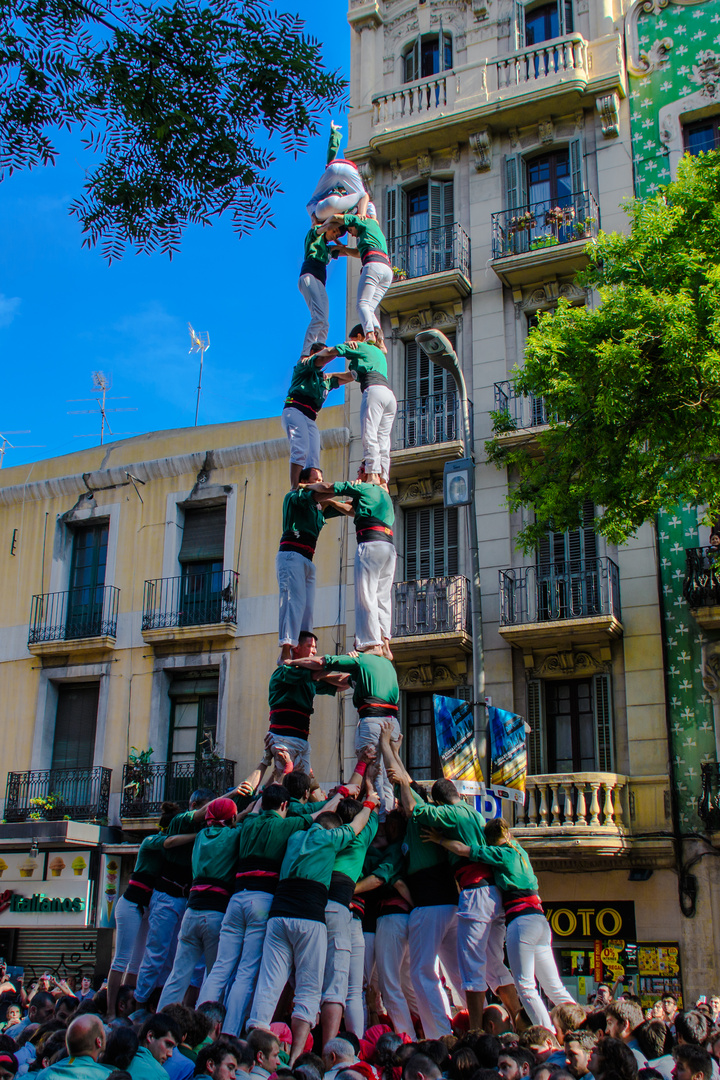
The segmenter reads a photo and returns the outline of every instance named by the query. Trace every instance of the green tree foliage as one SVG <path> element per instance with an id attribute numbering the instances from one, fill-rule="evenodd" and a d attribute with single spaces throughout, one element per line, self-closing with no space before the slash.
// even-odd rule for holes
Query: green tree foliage
<path id="1" fill-rule="evenodd" d="M 534 509 L 536 520 L 520 534 L 520 546 L 530 551 L 549 530 L 579 527 L 582 502 L 591 499 L 599 508 L 595 527 L 613 542 L 623 542 L 662 508 L 670 509 L 680 501 L 707 504 L 709 521 L 720 508 L 720 151 L 682 159 L 677 180 L 649 199 L 629 202 L 630 235 L 603 234 L 590 246 L 591 264 L 578 281 L 599 291 L 602 302 L 599 308 L 573 307 L 561 299 L 557 312 L 544 314 L 528 336 L 524 369 L 514 373 L 517 392 L 544 398 L 550 427 L 537 438 L 541 454 L 503 447 L 502 431 L 508 429 L 505 414 L 494 414 L 496 437 L 485 445 L 491 461 L 510 470 L 510 507 Z"/>
<path id="2" fill-rule="evenodd" d="M 0 180 L 15 170 L 53 164 L 58 152 L 53 140 L 62 129 L 80 129 L 89 156 L 83 193 L 71 203 L 70 212 L 80 220 L 86 246 L 99 244 L 108 260 L 120 258 L 128 244 L 140 252 L 177 251 L 184 228 L 191 223 L 209 224 L 222 213 L 230 213 L 233 228 L 240 235 L 269 219 L 271 194 L 278 188 L 269 171 L 274 158 L 263 145 L 268 135 L 277 133 L 285 151 L 298 152 L 316 132 L 320 115 L 344 98 L 345 84 L 338 74 L 324 70 L 319 44 L 305 35 L 299 18 L 267 11 L 264 0 L 173 0 L 167 5 L 145 0 L 0 0 Z"/>

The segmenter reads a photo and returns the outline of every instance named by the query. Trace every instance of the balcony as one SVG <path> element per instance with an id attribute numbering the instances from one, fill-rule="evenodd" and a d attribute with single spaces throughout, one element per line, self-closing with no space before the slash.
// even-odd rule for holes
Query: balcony
<path id="1" fill-rule="evenodd" d="M 573 868 L 612 856 L 628 865 L 653 867 L 672 863 L 672 842 L 661 836 L 668 831 L 667 777 L 629 777 L 615 773 L 581 772 L 583 773 L 530 775 L 526 778 L 526 804 L 514 807 L 514 835 L 532 855 L 533 863 L 543 869 Z"/>
<path id="2" fill-rule="evenodd" d="M 95 821 L 107 819 L 111 776 L 111 770 L 103 767 L 90 768 L 58 769 L 8 773 L 5 800 L 5 820 L 9 822 L 73 820 L 78 821 Z"/>
<path id="3" fill-rule="evenodd" d="M 49 655 L 61 653 L 111 649 L 115 643 L 117 630 L 118 608 L 120 590 L 114 586 L 96 585 L 53 593 L 34 595 L 32 599 L 28 641 L 28 650 L 37 655 Z"/>
<path id="4" fill-rule="evenodd" d="M 472 648 L 470 582 L 462 576 L 448 576 L 394 583 L 393 589 L 393 632 L 392 647 L 396 660 L 417 659 L 424 655 L 436 659 L 457 656 L 459 652 L 469 653 Z"/>
<path id="5" fill-rule="evenodd" d="M 622 634 L 618 567 L 608 556 L 591 559 L 533 565 L 499 571 L 500 634 L 508 643 L 525 648 L 564 647 L 604 643 Z"/>
<path id="6" fill-rule="evenodd" d="M 393 442 L 391 456 L 393 479 L 403 479 L 415 475 L 421 466 L 424 471 L 433 467 L 442 470 L 446 461 L 463 456 L 462 412 L 459 395 L 454 391 L 447 391 L 442 393 L 428 394 L 418 398 L 399 401 L 393 432 Z M 470 413 L 471 445 L 473 424 L 472 403 L 468 403 Z"/>
<path id="7" fill-rule="evenodd" d="M 457 223 L 453 223 L 388 239 L 389 258 L 396 272 L 392 283 L 381 302 L 382 310 L 389 315 L 412 308 L 420 308 L 465 299 L 471 292 L 470 240 L 464 229 Z"/>
<path id="8" fill-rule="evenodd" d="M 124 822 L 159 817 L 163 801 L 176 802 L 182 806 L 186 805 L 192 792 L 200 787 L 208 788 L 220 796 L 235 785 L 235 761 L 222 758 L 198 758 L 194 760 L 139 764 L 128 762 L 123 766 L 123 783 L 121 799 L 120 815 Z"/>
<path id="9" fill-rule="evenodd" d="M 683 594 L 691 610 L 691 614 L 702 628 L 708 630 L 720 630 L 720 549 L 712 547 L 686 549 L 686 570 L 683 588 Z"/>
<path id="10" fill-rule="evenodd" d="M 594 107 L 597 95 L 626 94 L 624 68 L 616 33 L 588 42 L 577 32 L 500 56 L 454 68 L 374 95 L 368 105 L 354 110 L 352 125 L 352 147 L 347 153 L 374 151 L 389 160 L 445 147 L 466 140 L 484 124 L 491 123 L 495 130 L 527 125 L 549 116 L 573 112 L 583 105 Z"/>
<path id="11" fill-rule="evenodd" d="M 557 205 L 547 200 L 525 207 L 515 208 L 492 215 L 492 248 L 493 268 L 500 279 L 509 287 L 525 285 L 541 280 L 546 274 L 574 276 L 588 265 L 589 259 L 586 249 L 590 239 L 597 235 L 599 224 L 599 210 L 596 200 L 589 192 L 558 199 Z"/>
<path id="12" fill-rule="evenodd" d="M 534 442 L 538 432 L 546 429 L 548 425 L 548 415 L 543 397 L 538 397 L 531 394 L 521 394 L 516 392 L 514 383 L 510 381 L 494 383 L 494 410 L 501 416 L 493 425 L 495 437 L 502 446 L 508 448 L 523 445 L 530 445 Z"/>
<path id="13" fill-rule="evenodd" d="M 180 644 L 200 640 L 220 640 L 235 637 L 237 630 L 237 598 L 238 576 L 234 571 L 226 570 L 196 574 L 188 573 L 178 577 L 147 580 L 144 587 L 142 634 L 145 641 L 152 644 L 176 642 Z"/>

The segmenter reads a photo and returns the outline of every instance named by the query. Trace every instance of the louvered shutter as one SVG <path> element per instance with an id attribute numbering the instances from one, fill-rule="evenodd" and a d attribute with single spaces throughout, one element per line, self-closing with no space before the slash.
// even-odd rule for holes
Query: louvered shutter
<path id="1" fill-rule="evenodd" d="M 390 260 L 393 266 L 403 269 L 407 269 L 407 241 L 405 235 L 407 228 L 407 196 L 403 188 L 397 186 L 386 189 L 386 213 L 385 230 Z"/>
<path id="2" fill-rule="evenodd" d="M 506 188 L 506 207 L 509 212 L 518 209 L 519 190 L 518 177 L 518 170 L 520 162 L 519 156 L 515 155 L 506 157 L 505 162 Z"/>
<path id="3" fill-rule="evenodd" d="M 446 523 L 443 506 L 433 507 L 433 530 L 432 543 L 431 576 L 436 577 L 441 577 L 444 573 L 446 542 Z"/>
<path id="4" fill-rule="evenodd" d="M 189 509 L 185 510 L 185 519 L 181 549 L 179 555 L 179 562 L 184 563 L 219 560 L 223 559 L 224 547 L 226 508 L 224 504 L 219 507 Z"/>
<path id="5" fill-rule="evenodd" d="M 526 743 L 529 775 L 536 775 L 544 773 L 544 728 L 543 685 L 540 679 L 532 679 L 528 681 L 527 694 L 527 719 L 532 730 L 527 736 Z"/>
<path id="6" fill-rule="evenodd" d="M 515 47 L 519 50 L 525 48 L 525 11 L 524 4 L 520 2 L 515 2 Z"/>
<path id="7" fill-rule="evenodd" d="M 420 580 L 432 577 L 452 576 L 458 574 L 459 554 L 458 508 L 445 509 L 442 505 L 408 511 L 405 515 L 405 546 L 406 572 L 408 580 Z"/>
<path id="8" fill-rule="evenodd" d="M 570 140 L 569 147 L 570 167 L 573 195 L 578 196 L 584 191 L 583 174 L 583 147 L 581 137 Z"/>
<path id="9" fill-rule="evenodd" d="M 52 769 L 91 768 L 93 764 L 99 690 L 99 682 L 84 685 L 76 684 L 60 685 L 58 692 L 56 719 L 53 746 Z"/>
<path id="10" fill-rule="evenodd" d="M 560 32 L 561 36 L 572 33 L 574 28 L 573 7 L 572 0 L 559 0 Z"/>
<path id="11" fill-rule="evenodd" d="M 596 758 L 598 770 L 602 772 L 610 772 L 614 771 L 612 704 L 612 697 L 611 678 L 609 674 L 603 673 L 594 675 L 593 680 L 596 741 Z"/>
<path id="12" fill-rule="evenodd" d="M 446 517 L 446 563 L 444 574 L 451 576 L 459 573 L 459 539 L 458 516 L 458 509 L 456 508 L 449 508 L 445 511 Z"/>

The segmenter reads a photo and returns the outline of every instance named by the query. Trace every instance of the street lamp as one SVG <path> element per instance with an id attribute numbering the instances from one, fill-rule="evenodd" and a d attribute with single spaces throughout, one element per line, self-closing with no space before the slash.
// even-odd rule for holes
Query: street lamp
<path id="1" fill-rule="evenodd" d="M 415 340 L 431 361 L 450 373 L 455 381 L 460 398 L 462 419 L 464 456 L 468 463 L 469 479 L 469 500 L 468 504 L 469 536 L 472 565 L 471 610 L 473 677 L 473 700 L 475 737 L 480 761 L 487 764 L 487 749 L 486 740 L 487 724 L 483 718 L 482 726 L 479 721 L 479 706 L 484 703 L 484 667 L 482 629 L 480 574 L 478 540 L 474 496 L 475 488 L 468 398 L 465 381 L 457 355 L 447 337 L 440 330 L 430 329 L 417 333 Z M 489 772 L 485 783 L 491 782 Z"/>

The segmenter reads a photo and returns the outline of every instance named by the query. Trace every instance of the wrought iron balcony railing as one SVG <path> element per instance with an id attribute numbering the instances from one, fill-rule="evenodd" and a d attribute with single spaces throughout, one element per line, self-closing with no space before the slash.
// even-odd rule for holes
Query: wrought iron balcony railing
<path id="1" fill-rule="evenodd" d="M 524 395 L 516 392 L 514 383 L 510 381 L 494 383 L 495 411 L 508 417 L 508 426 L 515 430 L 520 430 L 542 426 L 548 423 L 548 416 L 543 397 L 537 397 L 531 394 Z"/>
<path id="2" fill-rule="evenodd" d="M 698 815 L 703 821 L 708 831 L 713 832 L 720 830 L 720 765 L 716 762 L 709 762 L 701 764 L 701 772 L 702 786 L 701 793 L 698 803 Z"/>
<path id="3" fill-rule="evenodd" d="M 189 571 L 180 577 L 146 580 L 144 588 L 142 630 L 148 630 L 228 623 L 237 623 L 237 594 L 238 574 L 229 570 L 195 574 Z"/>
<path id="4" fill-rule="evenodd" d="M 29 645 L 48 642 L 65 641 L 94 637 L 115 637 L 117 630 L 118 606 L 120 590 L 113 586 L 98 585 L 77 588 L 60 592 L 34 595 L 32 599 L 28 641 Z"/>
<path id="5" fill-rule="evenodd" d="M 56 769 L 8 773 L 5 802 L 5 819 L 9 822 L 21 822 L 29 820 L 64 820 L 91 821 L 107 818 L 112 770 L 100 766 L 88 768 Z"/>
<path id="6" fill-rule="evenodd" d="M 492 214 L 492 258 L 497 259 L 554 247 L 579 240 L 588 240 L 597 235 L 599 224 L 599 208 L 592 194 L 584 192 L 576 195 L 560 197 L 556 200 L 550 199 Z"/>
<path id="7" fill-rule="evenodd" d="M 393 637 L 403 637 L 445 633 L 470 632 L 470 582 L 460 575 L 425 579 L 395 583 L 393 587 L 394 595 L 393 610 L 394 614 Z"/>
<path id="8" fill-rule="evenodd" d="M 499 570 L 500 626 L 507 626 L 567 620 L 600 615 L 613 615 L 620 621 L 619 571 L 616 564 L 606 556 L 593 559 L 571 560 Z"/>
<path id="9" fill-rule="evenodd" d="M 683 588 L 683 595 L 691 608 L 709 607 L 720 604 L 720 548 L 708 547 L 686 549 L 686 570 Z"/>
<path id="10" fill-rule="evenodd" d="M 429 394 L 413 399 L 399 400 L 393 435 L 393 450 L 403 450 L 455 441 L 463 439 L 461 404 L 459 395 L 454 390 L 441 393 Z M 473 415 L 472 405 L 469 401 L 471 437 L 472 444 Z"/>
<path id="11" fill-rule="evenodd" d="M 123 767 L 123 785 L 120 814 L 124 818 L 144 818 L 159 815 L 163 801 L 177 802 L 180 806 L 187 804 L 191 793 L 198 788 L 208 788 L 220 796 L 235 784 L 235 761 L 222 758 L 200 758 L 192 760 L 141 764 L 126 763 Z"/>
<path id="12" fill-rule="evenodd" d="M 454 223 L 418 231 L 388 239 L 388 249 L 391 262 L 398 272 L 395 276 L 395 280 L 414 279 L 429 275 L 452 270 L 459 270 L 469 281 L 471 272 L 470 259 L 470 239 L 460 224 Z"/>

